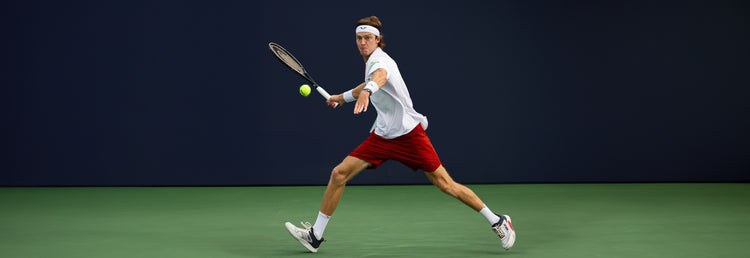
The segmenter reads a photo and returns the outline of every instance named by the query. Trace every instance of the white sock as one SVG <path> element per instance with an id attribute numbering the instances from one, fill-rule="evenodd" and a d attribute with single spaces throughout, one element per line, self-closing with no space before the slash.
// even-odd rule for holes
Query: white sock
<path id="1" fill-rule="evenodd" d="M 318 239 L 322 239 L 322 236 L 326 226 L 331 217 L 321 212 L 319 212 L 317 219 L 314 225 L 313 226 L 313 232 L 316 238 Z"/>
<path id="2" fill-rule="evenodd" d="M 484 206 L 479 212 L 487 219 L 491 226 L 492 225 L 493 225 L 501 220 L 500 217 L 495 214 L 485 205 Z"/>

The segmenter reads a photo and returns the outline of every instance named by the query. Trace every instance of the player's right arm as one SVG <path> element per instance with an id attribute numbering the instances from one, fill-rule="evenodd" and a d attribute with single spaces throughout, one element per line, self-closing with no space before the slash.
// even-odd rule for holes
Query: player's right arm
<path id="1" fill-rule="evenodd" d="M 340 106 L 346 103 L 346 102 L 343 97 L 343 94 L 340 94 L 336 95 L 332 95 L 330 99 L 327 100 L 327 104 L 332 107 L 334 108 L 338 107 L 334 104 L 338 102 L 338 106 Z M 359 94 L 366 85 L 365 83 L 361 83 L 361 84 L 352 89 L 353 96 L 358 96 Z"/>

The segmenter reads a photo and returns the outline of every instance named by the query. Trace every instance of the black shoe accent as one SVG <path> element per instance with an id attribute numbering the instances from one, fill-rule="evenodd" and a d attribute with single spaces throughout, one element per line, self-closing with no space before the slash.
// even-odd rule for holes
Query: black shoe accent
<path id="1" fill-rule="evenodd" d="M 500 218 L 500 221 L 496 222 L 498 223 L 493 224 L 493 226 L 502 224 L 506 219 L 505 216 L 504 216 L 494 213 L 494 214 Z"/>
<path id="2" fill-rule="evenodd" d="M 314 234 L 312 228 L 309 232 L 311 241 L 311 243 L 310 243 L 312 247 L 317 248 L 319 247 L 321 243 L 325 241 L 324 237 L 323 239 L 322 237 L 319 241 Z"/>

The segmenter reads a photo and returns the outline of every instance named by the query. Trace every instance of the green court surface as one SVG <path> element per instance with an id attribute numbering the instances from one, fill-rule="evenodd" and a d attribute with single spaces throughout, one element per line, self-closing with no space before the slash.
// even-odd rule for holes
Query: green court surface
<path id="1" fill-rule="evenodd" d="M 79 188 L 0 188 L 0 257 L 334 257 L 746 257 L 750 257 L 750 184 L 734 183 L 711 184 L 543 184 L 469 185 L 495 212 L 511 214 L 517 235 L 516 245 L 509 251 L 503 250 L 484 217 L 430 185 L 382 186 L 349 186 L 325 233 L 326 240 L 317 254 L 309 253 L 285 231 L 283 223 L 305 221 L 314 223 L 324 190 L 323 186 L 289 187 L 103 187 Z"/>

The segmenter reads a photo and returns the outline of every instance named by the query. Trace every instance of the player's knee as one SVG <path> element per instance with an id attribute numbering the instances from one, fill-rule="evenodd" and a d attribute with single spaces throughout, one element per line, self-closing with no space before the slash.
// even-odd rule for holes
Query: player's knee
<path id="1" fill-rule="evenodd" d="M 348 171 L 340 166 L 337 166 L 332 170 L 331 175 L 331 181 L 339 184 L 343 184 L 347 182 L 349 179 L 349 171 Z"/>

